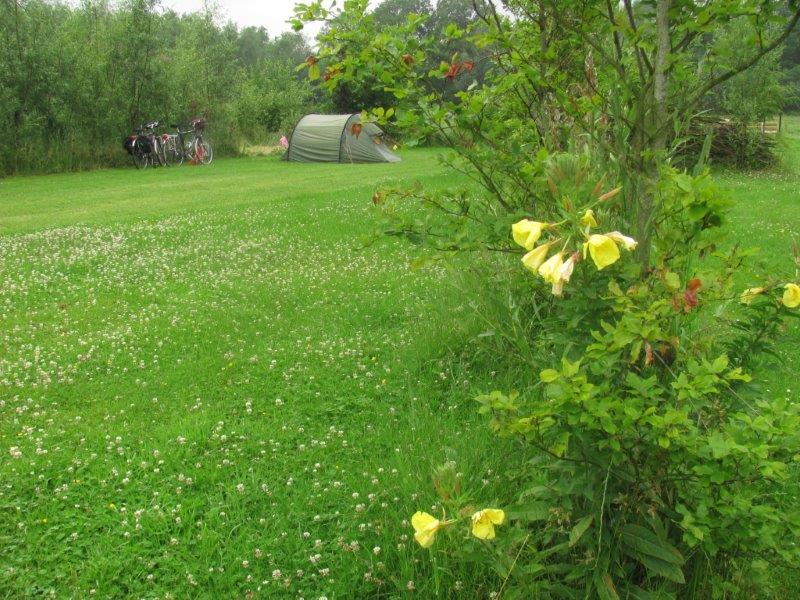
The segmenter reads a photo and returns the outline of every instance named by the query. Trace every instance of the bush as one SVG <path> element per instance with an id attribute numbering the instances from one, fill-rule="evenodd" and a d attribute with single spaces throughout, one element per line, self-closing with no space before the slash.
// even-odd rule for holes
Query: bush
<path id="1" fill-rule="evenodd" d="M 238 93 L 234 106 L 234 112 L 237 127 L 247 141 L 255 143 L 266 142 L 269 136 L 280 132 L 288 134 L 302 115 L 307 111 L 311 101 L 310 85 L 305 81 L 298 81 L 292 68 L 287 65 L 265 63 L 260 70 L 249 73 L 240 84 Z"/>
<path id="2" fill-rule="evenodd" d="M 765 169 L 775 166 L 778 161 L 776 150 L 776 139 L 764 134 L 755 126 L 710 118 L 705 119 L 697 119 L 687 131 L 676 158 L 678 164 L 686 166 L 696 163 L 703 152 L 709 137 L 708 157 L 712 164 L 739 169 Z"/>
<path id="3" fill-rule="evenodd" d="M 566 204 L 557 188 L 563 218 L 558 224 L 522 220 L 515 225 L 511 237 L 527 251 L 522 261 L 535 274 L 526 286 L 537 308 L 526 313 L 533 327 L 501 326 L 508 345 L 494 349 L 504 357 L 523 356 L 512 348 L 533 348 L 514 373 L 540 373 L 510 390 L 496 390 L 477 396 L 481 412 L 490 417 L 490 426 L 497 435 L 518 439 L 529 451 L 531 470 L 518 474 L 518 503 L 503 508 L 516 527 L 502 531 L 488 552 L 511 597 L 577 597 L 578 593 L 601 598 L 721 597 L 729 593 L 763 592 L 768 565 L 799 563 L 800 552 L 793 540 L 800 529 L 800 512 L 784 494 L 785 485 L 796 475 L 800 449 L 800 405 L 761 395 L 746 369 L 768 350 L 783 321 L 799 315 L 800 289 L 793 283 L 766 281 L 762 287 L 737 293 L 730 278 L 743 260 L 739 253 L 716 255 L 727 203 L 704 170 L 694 177 L 669 168 L 662 173 L 661 203 L 654 268 L 644 271 L 624 252 L 636 242 L 618 233 L 597 234 L 614 222 L 613 194 L 599 194 Z M 551 179 L 568 164 L 567 156 L 551 163 Z M 454 552 L 467 562 L 478 549 L 468 545 Z M 450 515 L 471 511 L 453 502 L 448 492 Z"/>

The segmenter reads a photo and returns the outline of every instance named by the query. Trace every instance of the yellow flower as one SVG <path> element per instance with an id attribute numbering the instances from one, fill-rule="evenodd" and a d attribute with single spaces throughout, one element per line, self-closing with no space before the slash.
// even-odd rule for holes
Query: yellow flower
<path id="1" fill-rule="evenodd" d="M 587 249 L 598 270 L 600 270 L 616 262 L 620 257 L 619 249 L 613 239 L 608 236 L 595 234 L 590 236 L 588 240 L 584 245 L 584 257 L 586 254 Z"/>
<path id="2" fill-rule="evenodd" d="M 559 297 L 562 295 L 564 283 L 569 282 L 579 255 L 579 253 L 575 253 L 565 262 L 564 262 L 558 272 L 558 280 L 553 283 L 552 294 Z"/>
<path id="3" fill-rule="evenodd" d="M 569 282 L 569 281 L 574 270 L 574 267 L 579 257 L 579 253 L 575 251 L 569 258 L 566 262 L 564 262 L 560 270 L 560 279 L 565 282 Z"/>
<path id="4" fill-rule="evenodd" d="M 784 286 L 785 291 L 782 300 L 784 305 L 789 308 L 797 308 L 800 304 L 800 286 L 794 283 L 789 283 Z"/>
<path id="5" fill-rule="evenodd" d="M 472 515 L 472 534 L 479 539 L 490 540 L 495 538 L 495 525 L 501 525 L 505 519 L 505 514 L 503 510 L 489 508 L 477 512 Z"/>
<path id="6" fill-rule="evenodd" d="M 624 246 L 627 250 L 631 251 L 637 248 L 638 242 L 632 238 L 624 235 L 617 231 L 614 231 L 606 234 L 606 236 L 610 238 L 615 242 Z"/>
<path id="7" fill-rule="evenodd" d="M 529 251 L 533 249 L 536 243 L 541 236 L 543 230 L 547 225 L 540 222 L 531 221 L 527 219 L 523 219 L 512 226 L 512 236 L 515 242 Z"/>
<path id="8" fill-rule="evenodd" d="M 592 228 L 593 227 L 599 227 L 595 217 L 594 213 L 592 209 L 588 209 L 582 218 L 581 217 L 580 223 L 585 226 Z"/>
<path id="9" fill-rule="evenodd" d="M 545 281 L 552 284 L 556 284 L 560 279 L 560 271 L 563 265 L 563 252 L 559 252 L 551 257 L 538 268 L 538 272 Z"/>
<path id="10" fill-rule="evenodd" d="M 764 292 L 766 288 L 760 287 L 746 289 L 740 296 L 740 302 L 746 305 L 750 305 L 756 297 Z"/>
<path id="11" fill-rule="evenodd" d="M 552 242 L 551 242 L 535 248 L 529 252 L 521 259 L 524 266 L 535 273 L 544 261 L 546 257 Z"/>
<path id="12" fill-rule="evenodd" d="M 436 533 L 445 524 L 428 513 L 418 511 L 411 517 L 411 523 L 415 531 L 414 538 L 423 548 L 429 548 L 434 542 Z"/>

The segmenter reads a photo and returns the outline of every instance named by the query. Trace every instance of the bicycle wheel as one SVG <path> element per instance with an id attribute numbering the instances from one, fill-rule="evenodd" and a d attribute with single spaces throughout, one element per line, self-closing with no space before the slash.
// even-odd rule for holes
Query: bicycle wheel
<path id="1" fill-rule="evenodd" d="M 147 155 L 142 152 L 136 141 L 134 141 L 132 147 L 132 151 L 131 155 L 134 163 L 137 169 L 144 169 L 148 167 L 148 162 Z"/>
<path id="2" fill-rule="evenodd" d="M 195 143 L 195 153 L 196 161 L 204 165 L 210 165 L 213 159 L 213 150 L 210 144 L 204 140 L 198 139 Z"/>
<path id="3" fill-rule="evenodd" d="M 177 155 L 176 151 L 174 138 L 169 137 L 163 144 L 163 157 L 164 157 L 166 166 L 172 166 L 177 164 Z"/>
<path id="4" fill-rule="evenodd" d="M 166 166 L 166 160 L 164 150 L 164 145 L 158 136 L 153 136 L 153 159 L 155 164 L 162 166 Z"/>

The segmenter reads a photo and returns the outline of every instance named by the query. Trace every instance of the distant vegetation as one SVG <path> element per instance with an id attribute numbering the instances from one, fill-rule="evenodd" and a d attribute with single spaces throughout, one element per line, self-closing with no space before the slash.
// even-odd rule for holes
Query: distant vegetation
<path id="1" fill-rule="evenodd" d="M 279 132 L 287 134 L 304 111 L 349 112 L 392 104 L 392 94 L 376 76 L 337 78 L 334 93 L 325 93 L 295 68 L 314 53 L 307 38 L 298 32 L 271 36 L 265 29 L 224 23 L 212 8 L 183 16 L 162 7 L 159 0 L 87 0 L 70 4 L 41 0 L 10 0 L 0 4 L 0 136 L 0 176 L 16 173 L 75 170 L 128 163 L 121 147 L 122 137 L 147 120 L 160 120 L 165 124 L 200 116 L 207 117 L 217 154 L 238 154 L 245 146 L 275 143 Z M 425 67 L 432 73 L 458 56 L 473 65 L 472 78 L 430 78 L 431 91 L 453 99 L 471 80 L 481 82 L 492 67 L 491 48 L 477 48 L 471 38 L 445 34 L 449 26 L 483 28 L 472 0 L 385 0 L 377 5 L 364 23 L 335 22 L 336 27 L 366 27 L 373 39 L 417 13 L 427 17 L 414 34 L 420 42 L 428 36 L 434 43 L 426 43 Z M 749 74 L 735 78 L 707 98 L 704 110 L 732 117 L 745 132 L 749 123 L 772 116 L 783 107 L 800 109 L 800 38 L 796 33 Z M 735 148 L 736 164 L 762 154 L 752 136 L 742 136 L 743 146 Z M 715 35 L 734 50 L 742 43 L 741 32 L 722 29 Z M 399 133 L 393 121 L 385 124 L 391 133 Z M 330 61 L 320 63 L 322 75 Z"/>
<path id="2" fill-rule="evenodd" d="M 117 4 L 102 0 L 85 0 L 75 5 L 39 0 L 18 0 L 0 3 L 0 126 L 0 176 L 16 173 L 49 172 L 128 164 L 128 158 L 121 148 L 122 137 L 147 120 L 160 120 L 165 124 L 201 116 L 207 119 L 217 155 L 239 153 L 244 146 L 278 142 L 278 133 L 288 133 L 304 111 L 353 112 L 379 104 L 388 97 L 379 81 L 351 82 L 329 97 L 295 69 L 313 52 L 301 33 L 284 33 L 274 38 L 262 27 L 239 28 L 231 23 L 224 24 L 212 9 L 183 16 L 160 6 L 159 0 L 123 0 Z M 463 26 L 476 17 L 469 0 L 441 0 L 435 9 L 428 0 L 391 0 L 380 5 L 374 15 L 375 32 L 405 19 L 410 12 L 431 13 L 430 34 L 453 19 Z M 466 44 L 444 41 L 430 59 L 433 67 Z"/>
<path id="3" fill-rule="evenodd" d="M 184 15 L 159 9 L 157 0 L 128 0 L 112 5 L 104 0 L 86 0 L 75 7 L 37 0 L 0 3 L 0 103 L 0 174 L 66 170 L 112 165 L 127 158 L 120 147 L 123 136 L 144 121 L 160 119 L 167 124 L 202 115 L 209 120 L 216 148 L 223 153 L 235 151 L 243 141 L 261 142 L 270 133 L 288 128 L 313 101 L 312 88 L 294 70 L 310 51 L 302 35 L 288 32 L 272 39 L 264 28 L 238 28 L 232 24 L 220 25 L 211 11 Z"/>

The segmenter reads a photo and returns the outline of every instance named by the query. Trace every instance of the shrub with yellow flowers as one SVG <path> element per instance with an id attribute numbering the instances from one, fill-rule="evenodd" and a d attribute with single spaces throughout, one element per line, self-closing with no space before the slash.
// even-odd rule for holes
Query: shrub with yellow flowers
<path id="1" fill-rule="evenodd" d="M 440 520 L 425 512 L 418 511 L 411 517 L 411 524 L 414 530 L 414 538 L 421 547 L 428 548 L 433 545 L 437 533 L 445 527 L 458 523 L 460 519 Z M 495 527 L 503 524 L 505 520 L 505 512 L 501 509 L 485 508 L 472 514 L 469 519 L 471 526 L 471 535 L 480 540 L 493 540 L 495 536 Z"/>
<path id="2" fill-rule="evenodd" d="M 491 416 L 490 427 L 499 435 L 524 440 L 541 468 L 520 493 L 520 505 L 507 507 L 512 514 L 529 514 L 530 534 L 536 542 L 508 549 L 530 568 L 508 575 L 530 594 L 553 595 L 553 580 L 587 582 L 596 597 L 676 597 L 693 581 L 695 597 L 712 597 L 734 580 L 747 583 L 738 588 L 742 592 L 760 588 L 767 561 L 800 564 L 800 549 L 782 532 L 800 533 L 800 511 L 782 500 L 785 486 L 800 460 L 800 405 L 786 398 L 764 397 L 745 368 L 764 357 L 787 320 L 800 317 L 800 286 L 794 281 L 766 281 L 738 292 L 733 277 L 744 258 L 737 247 L 727 254 L 717 253 L 711 231 L 721 220 L 723 206 L 704 177 L 668 172 L 663 180 L 664 206 L 679 205 L 686 208 L 663 217 L 664 234 L 653 244 L 653 262 L 644 270 L 610 270 L 637 246 L 636 241 L 616 231 L 604 232 L 594 204 L 556 223 L 521 219 L 512 224 L 509 238 L 525 251 L 520 261 L 571 311 L 578 305 L 567 300 L 603 286 L 592 321 L 591 340 L 581 348 L 562 346 L 560 363 L 547 368 L 537 364 L 539 377 L 512 394 L 496 391 L 477 397 L 482 413 Z M 582 283 L 570 289 L 570 279 L 582 270 Z M 675 231 L 684 232 L 683 245 L 676 245 Z M 800 250 L 794 260 L 800 268 Z"/>
<path id="3" fill-rule="evenodd" d="M 506 516 L 502 509 L 492 508 L 475 509 L 471 502 L 465 502 L 459 474 L 453 461 L 448 461 L 436 468 L 434 472 L 434 486 L 441 500 L 443 513 L 441 519 L 423 511 L 417 511 L 411 518 L 410 523 L 414 530 L 414 539 L 423 549 L 432 547 L 439 532 L 446 529 L 449 534 L 486 541 L 496 539 L 495 527 L 505 524 Z M 448 519 L 446 515 L 447 509 L 457 516 Z M 469 524 L 466 529 L 458 526 L 465 523 Z"/>
<path id="4" fill-rule="evenodd" d="M 411 216 L 393 230 L 446 256 L 458 250 L 497 250 L 514 259 L 489 262 L 493 286 L 511 297 L 507 313 L 480 315 L 498 334 L 478 338 L 518 380 L 514 390 L 490 390 L 476 398 L 494 434 L 517 440 L 528 469 L 515 475 L 517 501 L 504 503 L 503 510 L 460 506 L 445 493 L 447 512 L 436 516 L 419 512 L 411 519 L 418 544 L 435 549 L 437 535 L 457 539 L 459 544 L 440 544 L 440 551 L 473 561 L 469 540 L 487 539 L 478 545 L 509 589 L 521 597 L 718 597 L 731 590 L 756 596 L 765 587 L 766 564 L 800 565 L 800 550 L 793 541 L 800 532 L 800 506 L 788 500 L 785 487 L 800 465 L 800 404 L 761 392 L 750 371 L 768 356 L 787 322 L 800 316 L 798 272 L 778 277 L 768 274 L 744 287 L 735 280 L 750 252 L 734 245 L 724 252 L 724 222 L 728 201 L 703 168 L 691 174 L 665 166 L 657 183 L 658 209 L 653 213 L 650 239 L 636 239 L 635 210 L 621 205 L 623 196 L 611 175 L 591 174 L 584 157 L 552 156 L 543 181 L 551 199 L 480 222 L 475 200 L 456 193 L 442 205 L 455 227 L 446 234 L 439 221 Z M 404 196 L 428 203 L 445 202 L 414 191 Z"/>

